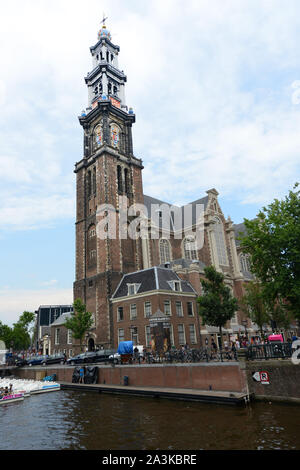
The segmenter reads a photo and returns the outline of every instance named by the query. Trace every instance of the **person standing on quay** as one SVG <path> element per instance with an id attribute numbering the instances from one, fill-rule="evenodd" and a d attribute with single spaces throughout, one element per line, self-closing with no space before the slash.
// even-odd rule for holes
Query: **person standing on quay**
<path id="1" fill-rule="evenodd" d="M 84 383 L 84 369 L 83 365 L 80 369 L 79 374 L 79 383 Z"/>

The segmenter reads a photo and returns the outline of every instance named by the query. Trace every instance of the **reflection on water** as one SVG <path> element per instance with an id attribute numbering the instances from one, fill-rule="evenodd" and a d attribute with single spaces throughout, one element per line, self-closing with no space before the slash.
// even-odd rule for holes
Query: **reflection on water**
<path id="1" fill-rule="evenodd" d="M 53 393 L 38 395 L 27 398 L 23 402 L 0 406 L 0 449 L 36 450 L 43 449 L 132 450 L 180 449 L 191 450 L 219 450 L 238 449 L 243 450 L 266 449 L 300 449 L 300 407 L 295 405 L 283 405 L 264 403 L 256 403 L 246 408 L 157 399 L 106 395 L 68 391 L 62 391 Z"/>

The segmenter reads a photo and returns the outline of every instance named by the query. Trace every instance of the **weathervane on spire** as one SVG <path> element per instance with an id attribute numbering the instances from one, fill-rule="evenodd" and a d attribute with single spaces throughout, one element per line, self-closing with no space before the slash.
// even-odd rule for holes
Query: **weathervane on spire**
<path id="1" fill-rule="evenodd" d="M 105 27 L 105 22 L 108 18 L 109 17 L 105 17 L 105 13 L 103 13 L 103 18 L 101 22 L 99 23 L 103 23 L 103 27 Z"/>

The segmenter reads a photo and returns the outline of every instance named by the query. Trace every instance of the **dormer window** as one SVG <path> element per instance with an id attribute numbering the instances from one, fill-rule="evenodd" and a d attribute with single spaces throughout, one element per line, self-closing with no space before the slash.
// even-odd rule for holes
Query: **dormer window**
<path id="1" fill-rule="evenodd" d="M 137 293 L 140 286 L 140 284 L 127 284 L 128 288 L 128 296 L 135 295 Z"/>
<path id="2" fill-rule="evenodd" d="M 173 287 L 174 291 L 180 292 L 181 290 L 181 282 L 179 281 L 173 281 Z"/>
<path id="3" fill-rule="evenodd" d="M 181 285 L 181 281 L 168 281 L 168 283 L 173 291 L 177 292 L 181 292 L 182 290 Z"/>

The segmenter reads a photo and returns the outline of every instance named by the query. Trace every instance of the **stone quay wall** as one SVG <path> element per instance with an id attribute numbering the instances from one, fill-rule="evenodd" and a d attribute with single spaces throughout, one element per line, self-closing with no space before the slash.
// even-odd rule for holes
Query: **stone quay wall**
<path id="1" fill-rule="evenodd" d="M 181 388 L 189 389 L 239 392 L 249 394 L 255 399 L 260 400 L 291 402 L 300 402 L 300 365 L 295 365 L 289 360 L 262 360 L 260 361 L 249 361 L 214 363 L 180 364 L 159 364 L 123 365 L 119 366 L 103 365 L 98 365 L 98 384 L 114 385 L 119 386 L 124 384 L 124 377 L 128 376 L 128 385 L 144 387 Z M 56 374 L 58 382 L 64 382 L 71 383 L 74 366 L 54 366 L 50 367 L 31 367 L 15 369 L 12 373 L 19 378 L 39 380 L 48 375 Z M 253 376 L 259 372 L 266 372 L 270 383 L 258 382 Z"/>
<path id="2" fill-rule="evenodd" d="M 254 394 L 256 399 L 284 401 L 296 401 L 300 403 L 300 365 L 293 364 L 291 360 L 287 359 L 282 360 L 270 360 L 248 361 L 245 363 L 246 367 L 246 375 L 248 384 L 249 392 Z M 257 381 L 253 376 L 257 375 L 256 372 L 267 372 L 268 383 Z"/>
<path id="3" fill-rule="evenodd" d="M 133 386 L 148 387 L 179 388 L 220 391 L 228 391 L 246 393 L 247 387 L 245 375 L 244 371 L 240 368 L 239 363 L 231 363 L 208 363 L 186 364 L 173 364 L 169 365 L 161 364 L 121 365 L 117 366 L 105 365 L 98 366 L 98 384 L 115 385 L 124 385 L 124 377 L 127 376 L 129 385 Z M 26 379 L 39 380 L 46 376 L 56 374 L 58 382 L 64 382 L 71 383 L 74 369 L 74 366 L 65 366 L 31 367 L 15 369 L 14 373 L 17 377 Z"/>

